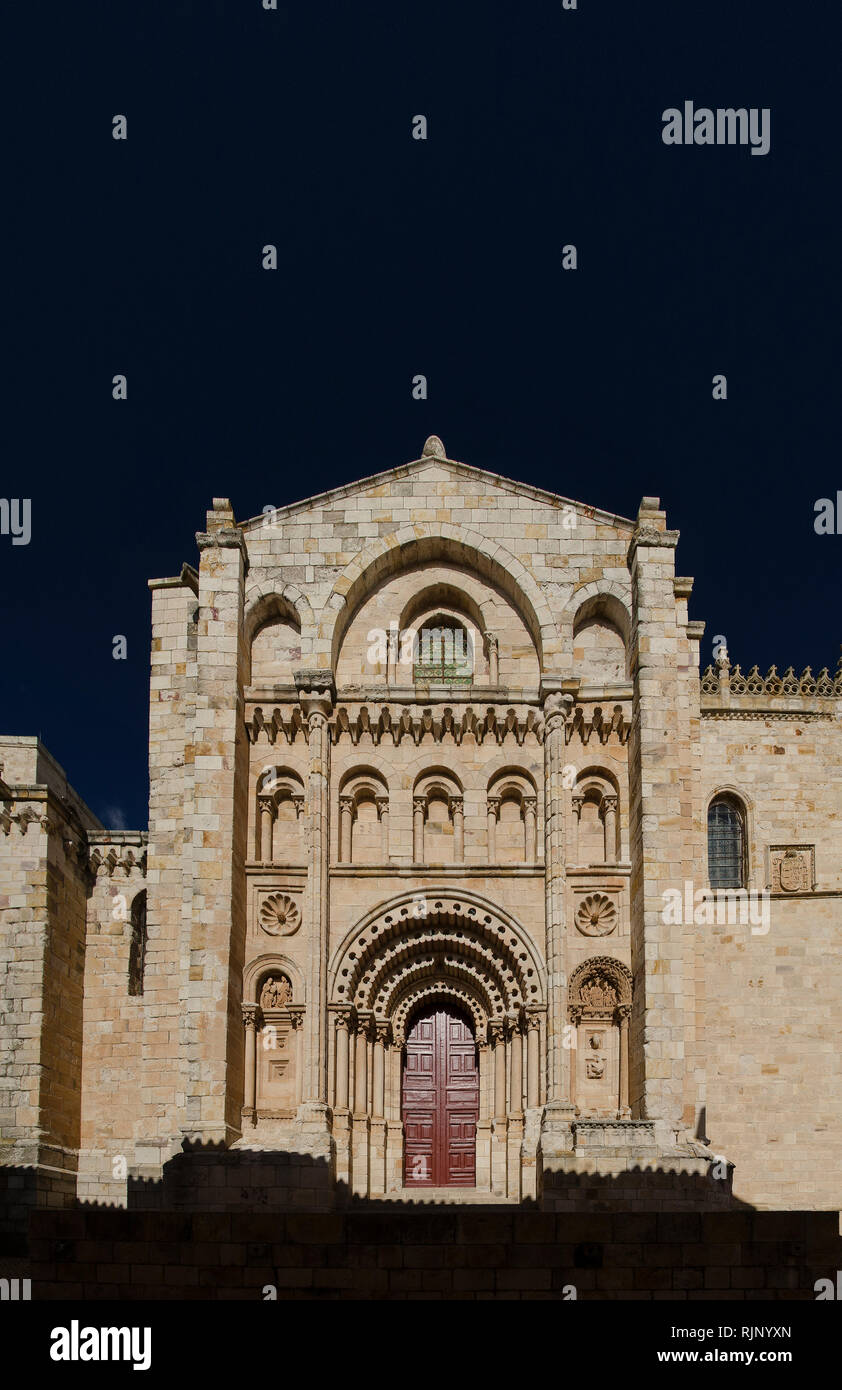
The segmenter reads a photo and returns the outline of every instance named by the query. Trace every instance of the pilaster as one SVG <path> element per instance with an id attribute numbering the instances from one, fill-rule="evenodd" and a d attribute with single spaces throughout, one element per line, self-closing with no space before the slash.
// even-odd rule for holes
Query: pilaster
<path id="1" fill-rule="evenodd" d="M 186 1014 L 182 1030 L 182 1046 L 187 1068 L 186 1103 L 181 1129 L 193 1139 L 228 1144 L 239 1136 L 243 1098 L 244 1050 L 240 987 L 245 934 L 244 867 L 246 852 L 247 745 L 242 713 L 242 690 L 246 659 L 242 621 L 244 582 L 247 569 L 246 546 L 228 502 L 217 498 L 207 518 L 207 532 L 196 535 L 200 552 L 193 799 L 190 818 L 192 867 L 192 908 Z"/>

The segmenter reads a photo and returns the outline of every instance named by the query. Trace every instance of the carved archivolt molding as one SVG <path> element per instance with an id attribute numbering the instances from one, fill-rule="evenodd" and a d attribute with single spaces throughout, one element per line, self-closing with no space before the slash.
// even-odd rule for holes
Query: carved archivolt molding
<path id="1" fill-rule="evenodd" d="M 406 1040 L 407 1024 L 410 1017 L 426 1000 L 447 999 L 463 1006 L 473 1019 L 476 1042 L 480 1043 L 487 1040 L 488 1015 L 481 1001 L 469 986 L 450 980 L 424 982 L 410 985 L 395 1004 L 391 1017 L 392 1035 L 395 1045 L 402 1046 Z"/>
<path id="2" fill-rule="evenodd" d="M 348 935 L 337 952 L 330 972 L 330 997 L 333 1005 L 353 1005 L 358 1010 L 370 1010 L 379 1018 L 390 1017 L 410 986 L 448 982 L 455 987 L 467 989 L 481 1004 L 487 1017 L 501 1019 L 527 1005 L 545 1004 L 545 971 L 533 945 L 512 918 L 474 894 L 437 893 L 429 890 L 422 894 L 404 894 L 379 908 Z"/>

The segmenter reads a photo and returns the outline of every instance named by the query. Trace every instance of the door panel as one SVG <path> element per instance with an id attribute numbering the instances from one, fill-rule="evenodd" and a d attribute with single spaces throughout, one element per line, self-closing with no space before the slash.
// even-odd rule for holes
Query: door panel
<path id="1" fill-rule="evenodd" d="M 408 1036 L 404 1069 L 402 1103 L 405 1139 L 405 1159 L 404 1180 L 407 1186 L 475 1186 L 479 1083 L 474 1036 L 469 1024 L 459 1016 L 435 1005 L 417 1018 Z"/>

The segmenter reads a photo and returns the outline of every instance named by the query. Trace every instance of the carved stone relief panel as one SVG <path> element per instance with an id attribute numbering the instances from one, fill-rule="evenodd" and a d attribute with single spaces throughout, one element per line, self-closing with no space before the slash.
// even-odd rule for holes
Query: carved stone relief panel
<path id="1" fill-rule="evenodd" d="M 251 935 L 257 940 L 264 940 L 268 937 L 288 937 L 298 932 L 302 924 L 303 891 L 300 884 L 276 883 L 270 884 L 259 884 L 255 886 L 252 902 L 253 921 Z"/>
<path id="2" fill-rule="evenodd" d="M 573 918 L 577 931 L 588 937 L 599 937 L 612 934 L 617 931 L 620 919 L 619 904 L 619 896 L 616 890 L 598 890 L 580 889 L 575 892 Z"/>
<path id="3" fill-rule="evenodd" d="M 815 886 L 815 845 L 771 845 L 769 849 L 769 879 L 772 892 L 795 893 L 812 892 Z"/>
<path id="4" fill-rule="evenodd" d="M 577 1040 L 578 1076 L 576 1090 L 576 1097 L 580 1115 L 589 1116 L 605 1114 L 616 1115 L 618 1102 L 619 1062 L 618 1029 L 610 1024 L 599 1025 L 583 1020 L 577 1027 Z"/>

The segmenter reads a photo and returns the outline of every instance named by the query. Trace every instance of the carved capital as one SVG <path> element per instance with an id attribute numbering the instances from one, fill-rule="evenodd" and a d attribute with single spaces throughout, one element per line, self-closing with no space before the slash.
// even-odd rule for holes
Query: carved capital
<path id="1" fill-rule="evenodd" d="M 325 722 L 332 711 L 335 695 L 335 688 L 332 671 L 328 670 L 307 670 L 293 673 L 302 711 L 308 723 L 308 727 L 311 732 Z M 314 724 L 312 716 L 321 716 Z"/>
<path id="2" fill-rule="evenodd" d="M 460 795 L 451 795 L 449 798 L 449 803 L 450 809 L 455 818 L 456 815 L 462 816 L 464 809 L 463 797 Z"/>
<path id="3" fill-rule="evenodd" d="M 501 802 L 502 798 L 499 796 L 489 796 L 487 799 L 487 811 L 494 816 L 495 820 L 499 820 Z"/>
<path id="4" fill-rule="evenodd" d="M 243 1022 L 246 1028 L 255 1029 L 259 1023 L 260 1015 L 260 1010 L 258 1005 L 251 1003 L 244 1003 L 242 1006 L 242 1012 Z"/>
<path id="5" fill-rule="evenodd" d="M 499 644 L 499 640 L 497 636 L 490 632 L 487 631 L 483 633 L 483 638 L 489 652 L 498 650 Z"/>
<path id="6" fill-rule="evenodd" d="M 413 812 L 416 813 L 420 812 L 426 816 L 427 800 L 425 796 L 413 796 Z"/>
<path id="7" fill-rule="evenodd" d="M 384 1045 L 388 1044 L 391 1039 L 391 1023 L 387 1020 L 376 1020 L 373 1025 L 374 1029 L 374 1034 L 376 1041 Z"/>
<path id="8" fill-rule="evenodd" d="M 566 724 L 574 705 L 574 699 L 572 695 L 558 691 L 551 691 L 545 698 L 543 707 L 545 736 L 563 729 Z"/>
<path id="9" fill-rule="evenodd" d="M 388 814 L 389 806 L 389 799 L 388 795 L 375 796 L 375 802 L 379 820 L 382 820 L 383 816 Z"/>
<path id="10" fill-rule="evenodd" d="M 615 795 L 603 795 L 599 810 L 599 815 L 602 820 L 608 812 L 616 812 L 618 807 L 618 797 Z"/>
<path id="11" fill-rule="evenodd" d="M 340 795 L 339 800 L 339 804 L 340 812 L 344 812 L 348 814 L 353 814 L 354 806 L 354 799 L 352 796 L 344 795 Z"/>

